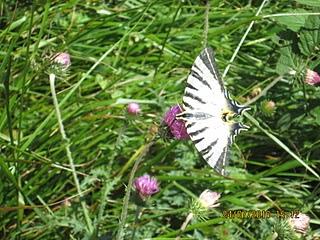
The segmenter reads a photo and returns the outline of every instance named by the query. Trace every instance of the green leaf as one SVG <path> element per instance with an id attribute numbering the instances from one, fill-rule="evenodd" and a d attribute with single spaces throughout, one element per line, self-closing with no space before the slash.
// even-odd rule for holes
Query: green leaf
<path id="1" fill-rule="evenodd" d="M 297 64 L 298 60 L 297 56 L 293 53 L 291 48 L 292 47 L 288 46 L 281 49 L 280 48 L 280 53 L 281 55 L 277 62 L 276 71 L 279 75 L 283 75 L 288 73 L 293 70 L 297 70 L 299 65 Z"/>
<path id="2" fill-rule="evenodd" d="M 95 78 L 95 80 L 100 86 L 102 90 L 105 90 L 108 84 L 108 82 L 101 74 L 97 74 Z"/>
<path id="3" fill-rule="evenodd" d="M 315 108 L 312 110 L 312 113 L 315 117 L 315 121 L 319 126 L 320 124 L 320 106 Z"/>
<path id="4" fill-rule="evenodd" d="M 320 1 L 318 0 L 296 0 L 296 2 L 302 4 L 316 7 L 320 7 Z"/>
<path id="5" fill-rule="evenodd" d="M 111 98 L 114 99 L 119 98 L 125 95 L 126 94 L 122 91 L 120 90 L 116 90 L 111 94 Z"/>
<path id="6" fill-rule="evenodd" d="M 284 25 L 289 29 L 295 32 L 298 32 L 301 27 L 305 25 L 306 20 L 308 16 L 302 15 L 294 15 L 290 16 L 284 16 L 275 18 L 275 20 L 279 23 Z M 306 10 L 302 9 L 298 9 L 289 11 L 291 13 L 302 13 L 307 12 Z"/>
<path id="7" fill-rule="evenodd" d="M 312 55 L 319 50 L 320 46 L 320 37 L 319 33 L 320 27 L 320 17 L 318 16 L 309 16 L 305 25 L 300 34 L 300 38 L 299 47 L 300 51 L 305 55 L 308 56 Z"/>

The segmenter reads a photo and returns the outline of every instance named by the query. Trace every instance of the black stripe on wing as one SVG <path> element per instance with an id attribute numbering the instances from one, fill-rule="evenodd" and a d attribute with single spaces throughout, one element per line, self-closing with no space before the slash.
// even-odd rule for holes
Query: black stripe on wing
<path id="1" fill-rule="evenodd" d="M 193 142 L 195 145 L 199 143 L 203 140 L 204 140 L 204 138 L 201 138 L 193 140 Z"/>
<path id="2" fill-rule="evenodd" d="M 198 70 L 203 76 L 203 71 L 195 64 L 193 64 L 193 67 L 196 68 L 197 72 Z"/>
<path id="3" fill-rule="evenodd" d="M 214 168 L 220 174 L 225 176 L 226 174 L 225 168 L 228 166 L 229 162 L 229 146 L 231 143 L 230 138 L 228 141 L 228 144 L 224 147 L 222 152 L 218 159 Z"/>
<path id="4" fill-rule="evenodd" d="M 206 113 L 200 112 L 188 112 L 186 111 L 179 114 L 177 114 L 176 118 L 179 119 L 186 121 L 191 121 L 196 122 L 201 120 L 205 120 L 209 118 L 212 118 L 212 115 Z M 184 106 L 186 103 L 187 102 L 184 102 Z M 188 125 L 187 128 L 188 130 Z"/>
<path id="5" fill-rule="evenodd" d="M 195 108 L 190 104 L 185 101 L 183 101 L 184 109 L 187 109 L 188 108 L 192 110 Z"/>
<path id="6" fill-rule="evenodd" d="M 215 141 L 214 141 L 205 148 L 200 151 L 200 152 L 205 159 L 206 160 L 208 161 L 212 155 L 213 154 L 213 150 L 212 152 L 214 146 L 216 145 L 217 141 L 216 139 Z M 208 156 L 203 156 L 206 155 L 209 154 Z"/>
<path id="7" fill-rule="evenodd" d="M 194 131 L 190 131 L 189 128 L 190 129 L 189 127 L 188 131 L 189 129 L 188 134 L 190 137 L 195 137 L 200 134 L 204 132 L 204 131 L 208 129 L 208 127 L 204 127 L 204 128 Z"/>
<path id="8" fill-rule="evenodd" d="M 186 125 L 187 128 L 190 128 L 196 125 L 196 122 L 189 122 L 191 123 L 187 122 Z"/>
<path id="9" fill-rule="evenodd" d="M 199 89 L 194 86 L 190 83 L 187 82 L 186 88 L 188 88 L 198 91 Z"/>
<path id="10" fill-rule="evenodd" d="M 203 104 L 207 104 L 206 103 L 202 98 L 195 95 L 188 91 L 186 91 L 184 96 L 187 97 L 188 97 L 199 102 Z M 186 102 L 185 100 L 184 103 Z"/>
<path id="11" fill-rule="evenodd" d="M 190 75 L 197 79 L 198 80 L 204 85 L 210 88 L 211 90 L 211 87 L 207 81 L 203 79 L 204 78 L 200 76 L 196 71 L 192 70 L 191 71 Z M 196 66 L 195 63 L 194 66 Z"/>
<path id="12" fill-rule="evenodd" d="M 213 51 L 212 48 L 208 47 L 204 49 L 199 56 L 201 61 L 202 61 L 209 70 L 213 76 L 219 83 L 222 92 L 224 90 L 223 83 L 220 77 L 216 64 Z"/>

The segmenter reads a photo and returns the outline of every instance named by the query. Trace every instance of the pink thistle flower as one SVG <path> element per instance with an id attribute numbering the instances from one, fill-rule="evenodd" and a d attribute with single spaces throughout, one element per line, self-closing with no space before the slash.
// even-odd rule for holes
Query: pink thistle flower
<path id="1" fill-rule="evenodd" d="M 54 54 L 53 61 L 56 63 L 60 65 L 63 69 L 68 69 L 71 64 L 70 55 L 68 53 L 64 52 L 60 52 L 55 55 Z"/>
<path id="2" fill-rule="evenodd" d="M 136 115 L 140 113 L 141 111 L 139 104 L 132 102 L 134 103 L 129 103 L 127 107 L 127 112 L 131 115 Z"/>
<path id="3" fill-rule="evenodd" d="M 306 72 L 305 83 L 306 83 L 313 86 L 314 85 L 320 85 L 320 77 L 318 73 L 309 69 L 308 68 Z"/>
<path id="4" fill-rule="evenodd" d="M 146 174 L 135 179 L 134 182 L 134 186 L 136 190 L 139 194 L 142 199 L 144 199 L 151 196 L 159 191 L 159 185 L 155 177 L 150 177 L 150 176 Z"/>
<path id="5" fill-rule="evenodd" d="M 199 197 L 199 200 L 202 206 L 207 209 L 213 208 L 218 206 L 221 204 L 216 204 L 216 203 L 220 197 L 220 193 L 214 192 L 208 189 L 207 189 L 203 191 Z"/>
<path id="6" fill-rule="evenodd" d="M 182 120 L 178 120 L 176 119 L 176 115 L 182 112 L 181 108 L 179 105 L 175 105 L 168 110 L 165 115 L 164 120 L 165 126 L 166 124 L 169 129 L 170 133 L 171 133 L 173 138 L 180 140 L 188 139 L 190 138 L 188 134 L 186 129 L 185 124 Z"/>
<path id="7" fill-rule="evenodd" d="M 293 228 L 295 231 L 304 235 L 306 233 L 309 226 L 310 218 L 309 216 L 305 214 L 299 213 L 297 216 L 289 219 L 289 223 Z"/>
<path id="8" fill-rule="evenodd" d="M 221 204 L 216 202 L 220 199 L 220 193 L 214 192 L 208 189 L 206 189 L 200 194 L 199 198 L 193 200 L 190 206 L 190 213 L 187 218 L 185 222 L 186 222 L 186 224 L 195 216 L 199 219 L 205 220 L 207 217 L 209 210 L 213 208 L 217 207 Z"/>

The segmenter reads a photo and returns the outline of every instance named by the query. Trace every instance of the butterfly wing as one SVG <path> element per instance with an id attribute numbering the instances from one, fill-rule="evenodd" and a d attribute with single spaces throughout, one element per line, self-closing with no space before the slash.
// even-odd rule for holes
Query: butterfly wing
<path id="1" fill-rule="evenodd" d="M 225 172 L 224 168 L 228 163 L 228 149 L 230 142 L 230 127 L 223 123 L 221 119 L 216 118 L 212 117 L 204 120 L 191 121 L 187 121 L 186 125 L 188 133 L 195 146 L 198 151 L 211 167 L 224 176 Z"/>
<path id="2" fill-rule="evenodd" d="M 228 103 L 224 93 L 225 91 L 223 84 L 219 76 L 214 59 L 213 52 L 211 48 L 205 48 L 201 53 L 196 59 L 192 67 L 189 75 L 187 80 L 187 84 L 184 95 L 183 99 L 184 109 L 187 111 L 191 111 L 195 109 L 199 110 L 203 112 L 207 112 L 211 113 L 216 116 L 216 115 L 220 114 L 220 109 L 228 106 Z"/>
<path id="3" fill-rule="evenodd" d="M 227 161 L 228 147 L 232 140 L 231 136 L 232 134 L 233 124 L 223 121 L 222 116 L 222 112 L 230 110 L 230 104 L 226 96 L 226 91 L 220 78 L 217 70 L 212 49 L 206 47 L 196 59 L 192 67 L 187 80 L 187 84 L 183 99 L 183 107 L 185 111 L 180 115 L 180 119 L 184 120 L 186 125 L 187 131 L 196 148 L 207 162 L 212 167 L 218 172 L 224 175 L 225 173 L 224 166 L 227 165 Z"/>

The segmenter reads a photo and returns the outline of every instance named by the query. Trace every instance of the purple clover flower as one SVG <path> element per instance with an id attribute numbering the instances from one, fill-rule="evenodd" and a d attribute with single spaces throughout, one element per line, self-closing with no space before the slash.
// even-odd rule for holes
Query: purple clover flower
<path id="1" fill-rule="evenodd" d="M 134 186 L 136 190 L 139 194 L 142 199 L 144 199 L 151 196 L 159 191 L 159 185 L 156 179 L 157 178 L 151 177 L 147 174 L 144 175 L 139 177 L 134 180 Z"/>
<path id="2" fill-rule="evenodd" d="M 306 72 L 305 83 L 307 83 L 309 85 L 320 85 L 320 77 L 318 73 L 309 69 L 308 68 Z"/>
<path id="3" fill-rule="evenodd" d="M 183 111 L 179 105 L 175 105 L 168 110 L 165 115 L 164 120 L 165 125 L 168 127 L 170 132 L 175 139 L 182 140 L 188 139 L 190 138 L 188 134 L 186 129 L 185 124 L 182 120 L 177 120 L 175 116 Z"/>
<path id="4" fill-rule="evenodd" d="M 141 111 L 140 107 L 138 103 L 136 103 L 132 102 L 134 103 L 129 103 L 127 107 L 127 112 L 131 115 L 136 115 L 140 113 Z"/>

